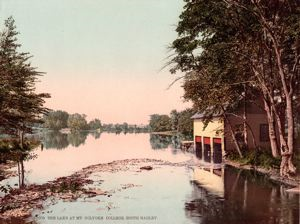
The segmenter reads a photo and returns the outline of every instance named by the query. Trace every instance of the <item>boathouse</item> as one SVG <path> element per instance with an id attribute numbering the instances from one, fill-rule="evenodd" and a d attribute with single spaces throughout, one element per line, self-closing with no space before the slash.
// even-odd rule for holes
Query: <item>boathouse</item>
<path id="1" fill-rule="evenodd" d="M 196 156 L 206 162 L 221 163 L 223 157 L 227 151 L 236 150 L 232 136 L 230 132 L 229 125 L 225 122 L 222 114 L 215 114 L 207 125 L 204 124 L 205 114 L 197 113 L 192 117 L 194 128 L 194 143 Z M 270 147 L 267 117 L 265 111 L 255 104 L 249 104 L 246 109 L 247 113 L 246 120 L 248 125 L 247 130 L 248 145 L 249 149 L 254 148 L 254 140 L 258 147 L 265 148 Z M 244 121 L 243 117 L 244 109 L 240 108 L 234 115 L 228 114 L 227 116 L 237 139 L 241 146 L 244 142 L 243 131 L 243 125 Z"/>

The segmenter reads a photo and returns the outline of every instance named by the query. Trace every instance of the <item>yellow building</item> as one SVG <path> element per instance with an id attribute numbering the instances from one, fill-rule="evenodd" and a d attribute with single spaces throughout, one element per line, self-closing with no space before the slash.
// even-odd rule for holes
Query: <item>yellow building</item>
<path id="1" fill-rule="evenodd" d="M 205 127 L 204 120 L 204 114 L 197 113 L 192 117 L 194 126 L 194 144 L 197 157 L 209 163 L 221 163 L 226 151 L 235 150 L 235 145 L 228 125 L 224 120 L 223 116 L 219 115 L 215 115 Z M 254 142 L 256 142 L 256 145 L 262 148 L 266 148 L 270 147 L 268 129 L 268 125 L 266 113 L 259 107 L 255 105 L 249 105 L 247 108 L 247 124 L 248 148 L 254 148 Z M 228 119 L 236 134 L 236 138 L 242 146 L 244 140 L 240 130 L 243 125 L 244 121 L 242 115 L 242 111 L 236 111 L 237 115 L 241 114 L 241 116 L 228 115 Z"/>
<path id="2" fill-rule="evenodd" d="M 224 137 L 224 123 L 222 117 L 218 116 L 213 117 L 211 121 L 205 126 L 203 121 L 204 115 L 202 114 L 196 114 L 191 118 L 195 120 L 193 121 L 194 128 L 194 143 L 196 155 L 199 159 L 203 159 L 206 162 L 222 163 L 222 155 L 224 155 L 225 146 Z"/>

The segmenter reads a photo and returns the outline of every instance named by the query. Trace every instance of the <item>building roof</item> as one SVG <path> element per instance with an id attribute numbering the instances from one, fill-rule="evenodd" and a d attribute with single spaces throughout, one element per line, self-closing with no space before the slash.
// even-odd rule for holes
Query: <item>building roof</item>
<path id="1" fill-rule="evenodd" d="M 197 113 L 195 114 L 190 118 L 195 119 L 201 119 L 206 118 L 210 115 L 208 115 L 204 113 Z M 221 113 L 215 113 L 211 116 L 213 117 L 217 117 L 221 116 Z"/>

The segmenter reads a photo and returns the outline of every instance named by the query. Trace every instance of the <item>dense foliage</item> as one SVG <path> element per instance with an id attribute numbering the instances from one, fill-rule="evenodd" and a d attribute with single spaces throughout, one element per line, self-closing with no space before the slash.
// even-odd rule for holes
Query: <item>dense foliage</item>
<path id="1" fill-rule="evenodd" d="M 193 120 L 190 118 L 195 114 L 195 110 L 191 109 L 186 109 L 184 110 L 179 112 L 175 110 L 170 111 L 170 116 L 166 115 L 164 115 L 154 114 L 150 116 L 149 126 L 151 131 L 154 132 L 162 132 L 171 131 L 175 133 L 180 133 L 187 136 L 192 136 L 193 134 Z"/>
<path id="2" fill-rule="evenodd" d="M 29 60 L 32 56 L 28 53 L 20 52 L 21 45 L 18 42 L 16 28 L 14 19 L 11 17 L 5 21 L 4 28 L 0 34 L 0 132 L 20 137 L 20 145 L 23 146 L 25 133 L 30 133 L 34 124 L 41 122 L 41 116 L 49 111 L 43 106 L 45 102 L 44 99 L 50 97 L 50 95 L 45 93 L 36 93 L 35 85 L 38 80 L 38 78 L 42 73 L 38 72 L 35 67 L 32 66 Z"/>
<path id="3" fill-rule="evenodd" d="M 69 115 L 68 113 L 64 111 L 59 110 L 57 111 L 53 111 L 49 112 L 45 117 L 44 115 L 44 127 L 54 130 L 58 130 L 69 127 L 68 126 L 68 121 Z"/>
<path id="4" fill-rule="evenodd" d="M 193 102 L 198 111 L 211 115 L 217 113 L 222 113 L 225 119 L 227 113 L 234 113 L 237 107 L 243 103 L 253 102 L 257 99 L 262 99 L 264 108 L 268 117 L 269 131 L 273 156 L 277 157 L 280 153 L 282 157 L 282 174 L 293 173 L 292 156 L 294 152 L 294 129 L 295 123 L 294 118 L 297 113 L 296 109 L 299 102 L 300 76 L 299 72 L 300 48 L 300 2 L 296 0 L 265 0 L 261 1 L 255 0 L 213 0 L 209 1 L 201 0 L 185 0 L 185 5 L 177 27 L 178 38 L 172 42 L 171 48 L 176 52 L 170 62 L 172 74 L 179 71 L 184 73 L 183 78 L 184 98 Z M 277 125 L 278 135 L 274 132 Z"/>
<path id="5" fill-rule="evenodd" d="M 157 132 L 170 131 L 172 128 L 171 120 L 169 116 L 168 115 L 164 115 L 154 114 L 150 116 L 150 120 L 149 124 L 151 131 Z"/>

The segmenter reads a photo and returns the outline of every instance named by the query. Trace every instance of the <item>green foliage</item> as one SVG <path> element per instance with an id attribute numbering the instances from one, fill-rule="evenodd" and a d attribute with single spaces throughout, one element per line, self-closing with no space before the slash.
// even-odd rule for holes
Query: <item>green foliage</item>
<path id="1" fill-rule="evenodd" d="M 77 113 L 71 115 L 69 115 L 67 125 L 68 123 L 68 127 L 72 130 L 70 131 L 88 130 L 89 127 L 88 126 L 86 119 L 86 115 L 81 115 Z"/>
<path id="2" fill-rule="evenodd" d="M 271 108 L 272 112 L 282 118 L 287 117 L 290 124 L 288 130 L 289 147 L 293 147 L 292 139 L 294 135 L 292 126 L 293 118 L 299 113 L 294 110 L 294 117 L 291 112 L 293 104 L 299 103 L 300 95 L 300 65 L 299 61 L 300 55 L 299 35 L 300 31 L 300 1 L 291 0 L 283 1 L 249 1 L 243 0 L 239 1 L 233 0 L 224 1 L 214 0 L 198 0 L 194 1 L 186 0 L 185 5 L 176 29 L 178 36 L 172 43 L 170 47 L 174 52 L 173 56 L 168 64 L 173 66 L 169 69 L 172 73 L 183 72 L 184 99 L 192 102 L 197 111 L 206 114 L 207 123 L 213 114 L 236 113 L 241 102 L 249 103 L 263 98 L 266 108 Z M 280 123 L 284 124 L 287 120 L 283 119 Z M 291 108 L 286 106 L 292 104 Z"/>
<path id="3" fill-rule="evenodd" d="M 61 110 L 56 110 L 58 111 L 53 111 L 49 112 L 45 117 L 44 115 L 44 127 L 53 130 L 60 130 L 64 128 L 69 128 L 74 131 L 74 130 L 78 131 L 79 130 L 94 130 L 101 129 L 102 125 L 100 120 L 98 119 L 94 119 L 87 123 L 86 119 L 86 115 L 82 115 L 75 113 L 77 114 L 70 115 L 66 112 Z"/>
<path id="4" fill-rule="evenodd" d="M 27 152 L 40 145 L 40 141 L 33 139 L 27 139 L 24 143 L 23 147 L 21 147 L 20 142 L 16 139 L 1 139 L 0 142 L 0 153 L 7 153 L 15 151 Z"/>
<path id="5" fill-rule="evenodd" d="M 164 115 L 155 114 L 151 115 L 150 116 L 150 120 L 149 125 L 152 132 L 156 132 L 169 131 L 172 129 L 172 126 L 170 117 L 168 115 Z"/>
<path id="6" fill-rule="evenodd" d="M 0 130 L 5 133 L 13 135 L 28 133 L 32 132 L 32 126 L 36 123 L 41 122 L 41 115 L 47 113 L 48 109 L 43 106 L 45 102 L 44 99 L 50 97 L 50 95 L 45 93 L 40 94 L 36 93 L 35 85 L 41 73 L 37 71 L 35 67 L 32 66 L 29 60 L 32 57 L 27 53 L 19 52 L 21 45 L 17 41 L 18 32 L 16 31 L 15 20 L 10 16 L 5 22 L 3 31 L 0 34 Z"/>
<path id="7" fill-rule="evenodd" d="M 182 134 L 188 137 L 193 135 L 193 121 L 191 118 L 196 112 L 195 110 L 191 109 L 186 109 L 184 110 L 179 112 L 175 110 L 171 110 L 170 116 L 164 115 L 154 114 L 150 116 L 150 120 L 149 125 L 152 132 L 158 132 L 171 131 L 171 130 Z"/>
<path id="8" fill-rule="evenodd" d="M 68 126 L 68 121 L 69 115 L 67 112 L 59 110 L 55 111 L 53 111 L 49 112 L 45 117 L 44 115 L 44 127 L 54 130 L 58 130 L 69 127 Z"/>
<path id="9" fill-rule="evenodd" d="M 99 119 L 95 119 L 91 121 L 88 123 L 88 125 L 90 130 L 92 130 L 101 129 L 102 125 L 100 120 Z"/>
<path id="10" fill-rule="evenodd" d="M 261 151 L 253 150 L 245 150 L 243 153 L 244 158 L 240 158 L 238 154 L 234 152 L 229 152 L 226 156 L 228 159 L 239 162 L 240 163 L 246 165 L 251 165 L 260 166 L 268 169 L 269 168 L 275 168 L 279 169 L 281 160 L 278 158 L 274 158 L 270 152 L 270 150 L 259 150 Z"/>
<path id="11" fill-rule="evenodd" d="M 173 131 L 177 131 L 178 126 L 178 122 L 179 114 L 176 110 L 172 110 L 170 113 L 171 124 L 172 130 Z"/>
<path id="12" fill-rule="evenodd" d="M 188 109 L 181 111 L 178 116 L 178 129 L 177 127 L 178 132 L 186 136 L 193 136 L 193 120 L 191 118 L 196 112 L 192 109 Z"/>

